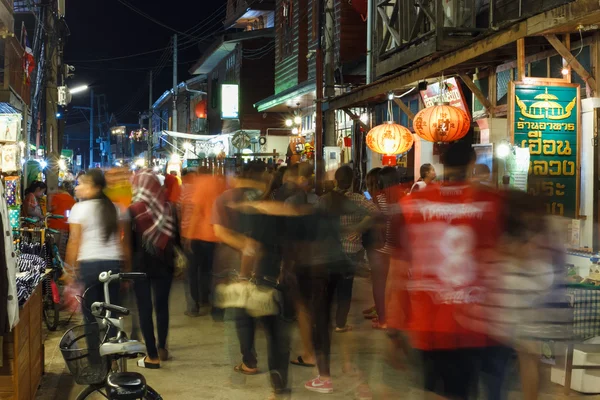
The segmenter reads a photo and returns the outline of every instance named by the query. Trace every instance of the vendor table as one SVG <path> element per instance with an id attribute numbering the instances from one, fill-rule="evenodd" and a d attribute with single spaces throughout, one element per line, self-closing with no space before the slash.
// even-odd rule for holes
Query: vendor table
<path id="1" fill-rule="evenodd" d="M 38 285 L 24 305 L 19 311 L 19 323 L 11 332 L 3 336 L 2 355 L 2 365 L 0 369 L 0 400 L 29 400 L 34 398 L 42 377 L 44 366 L 44 353 L 42 323 L 42 285 Z"/>
<path id="2" fill-rule="evenodd" d="M 568 289 L 570 300 L 574 310 L 574 322 L 573 331 L 576 341 L 583 341 L 600 335 L 600 287 L 589 285 L 570 285 Z M 575 344 L 572 342 L 567 345 L 567 354 L 565 370 L 565 394 L 569 393 L 571 388 L 572 369 L 594 370 L 600 370 L 600 366 L 578 365 L 573 365 L 573 353 Z"/>

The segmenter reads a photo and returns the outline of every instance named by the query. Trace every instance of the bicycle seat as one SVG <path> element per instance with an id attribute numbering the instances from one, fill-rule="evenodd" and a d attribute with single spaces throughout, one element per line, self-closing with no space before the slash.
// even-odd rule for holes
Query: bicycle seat
<path id="1" fill-rule="evenodd" d="M 115 400 L 135 400 L 143 398 L 146 395 L 147 391 L 146 381 L 143 375 L 133 372 L 118 372 L 120 373 L 110 374 L 107 379 L 106 386 L 108 397 Z"/>
<path id="2" fill-rule="evenodd" d="M 124 343 L 106 343 L 102 344 L 99 351 L 101 356 L 114 355 L 140 355 L 145 354 L 146 348 L 144 344 L 138 341 L 131 340 Z"/>

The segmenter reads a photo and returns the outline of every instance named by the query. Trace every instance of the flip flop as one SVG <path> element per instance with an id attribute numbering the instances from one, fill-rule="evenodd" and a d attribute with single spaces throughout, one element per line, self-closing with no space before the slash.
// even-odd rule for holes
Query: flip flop
<path id="1" fill-rule="evenodd" d="M 347 332 L 352 331 L 352 326 L 348 325 L 345 326 L 341 328 L 336 327 L 335 330 L 336 333 L 343 333 Z"/>
<path id="2" fill-rule="evenodd" d="M 245 375 L 256 375 L 259 373 L 258 368 L 254 368 L 252 371 L 248 371 L 244 369 L 244 365 L 243 363 L 239 363 L 241 364 L 235 366 L 234 369 L 234 371 Z"/>
<path id="3" fill-rule="evenodd" d="M 143 357 L 137 361 L 137 366 L 141 368 L 152 369 L 160 369 L 160 364 L 148 363 L 146 361 L 146 357 Z"/>
<path id="4" fill-rule="evenodd" d="M 292 364 L 297 366 L 306 367 L 313 367 L 317 366 L 315 364 L 305 363 L 301 356 L 298 356 L 296 360 L 292 360 L 291 363 Z"/>

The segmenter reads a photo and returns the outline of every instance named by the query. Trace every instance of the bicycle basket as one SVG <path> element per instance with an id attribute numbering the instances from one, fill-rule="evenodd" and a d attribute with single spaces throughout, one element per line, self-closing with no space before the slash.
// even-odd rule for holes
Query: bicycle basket
<path id="1" fill-rule="evenodd" d="M 100 356 L 99 349 L 106 334 L 106 330 L 100 328 L 97 323 L 91 323 L 77 326 L 67 331 L 63 336 L 59 345 L 62 354 L 66 364 L 76 383 L 82 385 L 88 385 L 99 384 L 103 382 L 108 374 L 110 366 L 108 358 Z"/>

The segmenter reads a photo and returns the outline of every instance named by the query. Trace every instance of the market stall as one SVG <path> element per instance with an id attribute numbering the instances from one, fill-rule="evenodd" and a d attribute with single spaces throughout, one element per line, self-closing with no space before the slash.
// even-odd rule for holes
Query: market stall
<path id="1" fill-rule="evenodd" d="M 2 355 L 0 361 L 0 399 L 29 399 L 34 398 L 42 376 L 44 365 L 44 356 L 42 326 L 42 282 L 47 263 L 42 256 L 42 241 L 32 232 L 24 234 L 21 222 L 22 192 L 24 184 L 24 173 L 30 182 L 40 178 L 41 169 L 37 161 L 24 162 L 25 144 L 17 141 L 21 128 L 21 113 L 15 110 L 11 111 L 5 106 L 0 108 L 0 178 L 3 182 L 0 186 L 0 197 L 5 200 L 0 203 L 0 221 L 3 227 L 4 262 L 0 268 L 0 334 L 2 334 Z"/>

